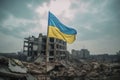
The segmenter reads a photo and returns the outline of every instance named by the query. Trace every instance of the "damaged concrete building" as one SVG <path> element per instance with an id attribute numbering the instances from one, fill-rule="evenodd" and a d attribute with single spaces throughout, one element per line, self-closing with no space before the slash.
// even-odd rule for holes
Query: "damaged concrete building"
<path id="1" fill-rule="evenodd" d="M 45 60 L 46 50 L 46 46 L 47 36 L 45 35 L 39 34 L 38 38 L 34 37 L 34 36 L 26 38 L 24 38 L 24 41 L 23 52 L 26 53 L 27 56 L 32 60 L 36 59 L 38 56 L 42 56 L 40 57 L 44 59 L 42 60 Z M 59 39 L 53 38 L 48 38 L 48 54 L 47 58 L 48 56 L 48 61 L 51 62 L 60 60 L 65 59 L 67 55 L 66 56 L 67 50 L 67 43 L 64 41 Z"/>
<path id="2" fill-rule="evenodd" d="M 72 49 L 71 53 L 72 51 L 72 56 L 77 58 L 80 59 L 88 59 L 90 56 L 90 51 L 86 49 L 77 50 L 73 49 Z"/>

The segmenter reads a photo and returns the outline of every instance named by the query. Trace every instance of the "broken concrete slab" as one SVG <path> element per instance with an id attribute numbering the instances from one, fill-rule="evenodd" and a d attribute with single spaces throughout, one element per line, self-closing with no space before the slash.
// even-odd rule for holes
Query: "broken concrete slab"
<path id="1" fill-rule="evenodd" d="M 11 70 L 9 71 L 20 73 L 27 73 L 27 68 L 23 65 L 21 61 L 14 59 L 9 59 L 8 68 Z"/>

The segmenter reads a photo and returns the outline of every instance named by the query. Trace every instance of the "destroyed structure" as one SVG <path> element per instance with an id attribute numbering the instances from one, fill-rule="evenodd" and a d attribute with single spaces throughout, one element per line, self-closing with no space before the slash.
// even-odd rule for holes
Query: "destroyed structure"
<path id="1" fill-rule="evenodd" d="M 28 54 L 26 55 L 29 56 L 31 60 L 33 60 L 37 58 L 38 56 L 42 56 L 40 57 L 44 60 L 41 61 L 44 61 L 46 57 L 46 46 L 47 36 L 45 35 L 39 34 L 38 38 L 35 38 L 34 36 L 26 38 L 25 39 L 24 41 L 23 52 Z M 51 62 L 56 61 L 62 60 L 66 58 L 67 48 L 67 43 L 64 41 L 59 39 L 53 38 L 48 38 L 48 50 L 47 57 L 48 59 L 47 60 Z"/>
<path id="2" fill-rule="evenodd" d="M 119 80 L 120 78 L 120 64 L 118 63 L 104 63 L 89 61 L 82 60 L 77 61 L 73 59 L 68 61 L 62 61 L 55 64 L 51 63 L 52 68 L 46 71 L 45 64 L 43 63 L 38 63 L 34 62 L 30 63 L 11 58 L 8 58 L 0 56 L 0 80 Z"/>
<path id="3" fill-rule="evenodd" d="M 77 57 L 81 59 L 88 59 L 90 57 L 90 53 L 87 49 L 83 49 L 79 50 L 72 49 L 72 55 L 75 57 Z"/>
<path id="4" fill-rule="evenodd" d="M 23 61 L 16 59 L 13 58 L 14 56 L 12 58 L 8 55 L 5 57 L 3 57 L 3 53 L 0 57 L 0 80 L 119 80 L 120 78 L 120 61 L 118 62 L 106 62 L 105 59 L 108 60 L 109 60 L 109 55 L 104 54 L 102 55 L 90 55 L 90 51 L 86 49 L 76 50 L 72 50 L 72 54 L 69 54 L 67 50 L 67 46 L 66 42 L 63 41 L 58 39 L 50 38 L 49 39 L 48 52 L 48 56 L 47 56 L 49 61 L 46 67 L 45 57 L 46 59 L 46 42 L 47 38 L 45 35 L 39 34 L 39 37 L 37 38 L 33 36 L 31 37 L 25 38 L 23 48 L 23 53 L 21 54 L 26 54 L 27 58 L 27 61 Z M 114 56 L 110 56 L 112 59 L 118 57 L 117 59 L 120 60 L 120 50 L 114 58 Z M 69 59 L 66 58 L 69 56 Z M 33 62 L 28 62 L 28 61 L 32 61 Z M 19 55 L 22 53 L 18 54 Z M 23 56 L 22 57 L 23 59 Z"/>
<path id="5" fill-rule="evenodd" d="M 90 54 L 90 51 L 86 49 L 77 50 L 73 49 L 72 49 L 71 53 L 72 51 L 71 57 L 72 55 L 72 58 L 79 60 L 81 59 L 91 61 L 104 62 L 120 62 L 120 51 L 115 54 L 111 55 L 106 53 L 105 54 L 101 54 L 93 55 L 95 54 Z"/>

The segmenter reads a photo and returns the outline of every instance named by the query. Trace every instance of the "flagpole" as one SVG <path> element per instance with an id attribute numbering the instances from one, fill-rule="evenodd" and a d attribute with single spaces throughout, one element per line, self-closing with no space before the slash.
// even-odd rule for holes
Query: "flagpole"
<path id="1" fill-rule="evenodd" d="M 49 29 L 49 23 L 47 26 L 47 34 L 46 38 L 47 36 L 46 41 L 46 52 L 45 56 L 46 56 L 45 60 L 46 68 L 46 80 L 47 80 L 47 71 L 48 59 L 48 48 L 49 44 L 48 46 L 49 42 L 49 36 L 48 38 Z M 49 22 L 49 13 L 48 15 L 48 24 Z"/>

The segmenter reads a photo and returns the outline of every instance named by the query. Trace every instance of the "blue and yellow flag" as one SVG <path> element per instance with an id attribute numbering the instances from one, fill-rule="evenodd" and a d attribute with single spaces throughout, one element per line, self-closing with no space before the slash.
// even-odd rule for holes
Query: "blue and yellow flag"
<path id="1" fill-rule="evenodd" d="M 61 23 L 57 18 L 58 17 L 55 17 L 50 11 L 49 13 L 48 26 L 49 27 L 48 30 L 49 30 L 48 33 L 48 37 L 52 37 L 60 39 L 65 41 L 69 43 L 75 42 L 74 41 L 76 38 L 77 31 L 75 29 L 71 28 L 68 27 Z"/>

